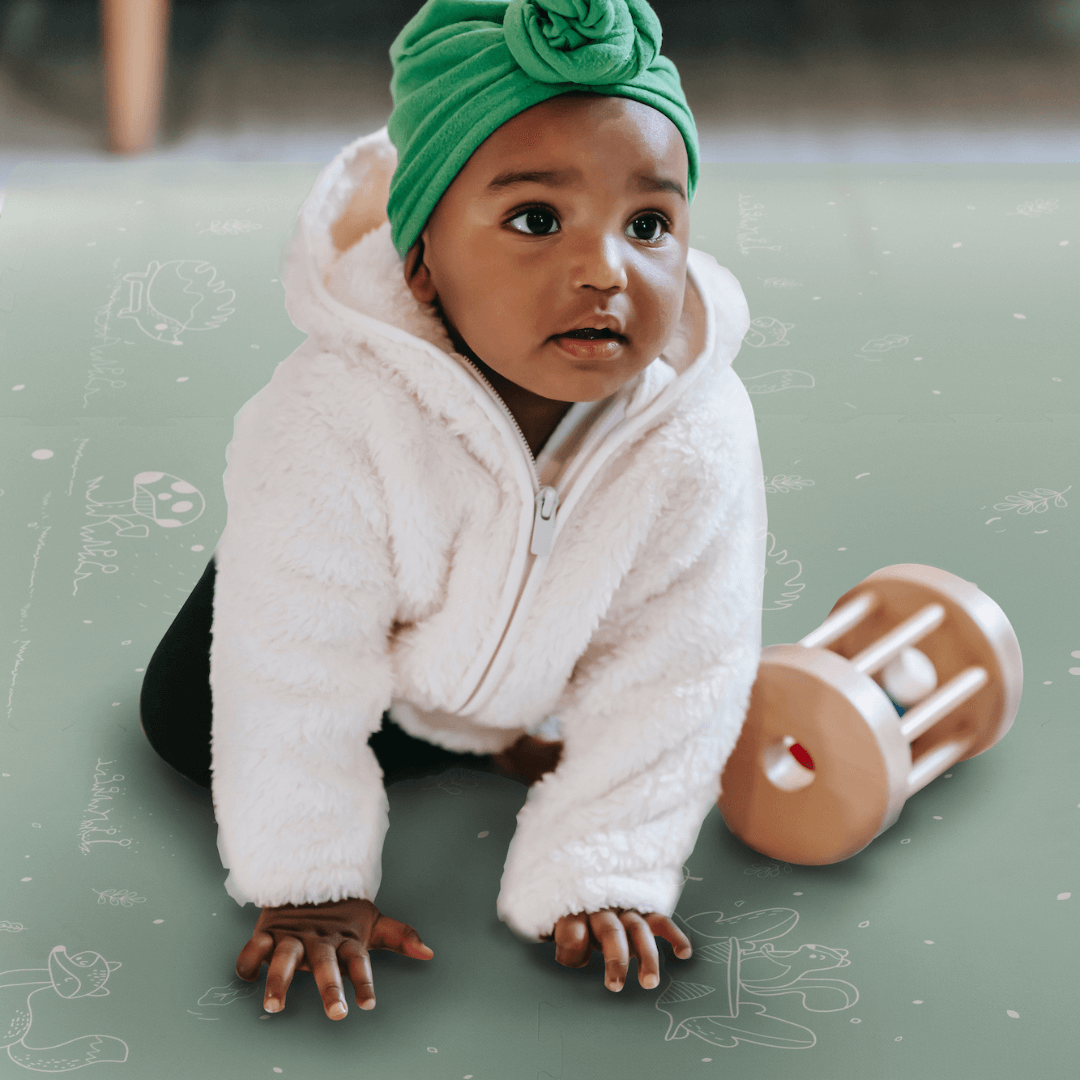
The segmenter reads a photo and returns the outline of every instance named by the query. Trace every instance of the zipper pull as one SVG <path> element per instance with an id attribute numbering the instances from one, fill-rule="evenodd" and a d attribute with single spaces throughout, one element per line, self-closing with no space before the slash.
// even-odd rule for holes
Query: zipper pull
<path id="1" fill-rule="evenodd" d="M 556 524 L 555 517 L 558 501 L 558 491 L 552 486 L 542 486 L 535 497 L 534 525 L 530 550 L 533 555 L 546 556 L 550 554 Z"/>

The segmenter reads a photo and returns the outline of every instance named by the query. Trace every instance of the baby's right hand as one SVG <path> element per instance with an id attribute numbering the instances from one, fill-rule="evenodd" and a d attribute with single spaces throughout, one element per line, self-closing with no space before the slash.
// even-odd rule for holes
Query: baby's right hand
<path id="1" fill-rule="evenodd" d="M 380 914 L 374 904 L 368 900 L 348 899 L 324 904 L 289 905 L 262 909 L 251 937 L 239 955 L 236 967 L 237 976 L 249 982 L 257 979 L 263 963 L 269 964 L 263 1008 L 270 1012 L 281 1011 L 295 970 L 313 972 L 328 1018 L 338 1020 L 347 1014 L 339 959 L 355 986 L 357 1005 L 364 1010 L 376 1007 L 369 955 L 369 949 L 388 949 L 418 959 L 429 959 L 434 955 L 412 927 Z"/>

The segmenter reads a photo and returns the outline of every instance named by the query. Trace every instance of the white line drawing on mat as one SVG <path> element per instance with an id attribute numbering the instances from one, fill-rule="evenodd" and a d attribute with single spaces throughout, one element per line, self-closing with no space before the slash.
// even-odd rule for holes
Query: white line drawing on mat
<path id="1" fill-rule="evenodd" d="M 738 206 L 740 215 L 736 241 L 740 253 L 745 255 L 754 249 L 781 251 L 781 245 L 770 245 L 768 240 L 757 235 L 759 226 L 750 224 L 765 216 L 763 212 L 754 212 L 764 210 L 763 204 L 759 203 L 749 204 L 754 196 L 746 195 L 739 195 Z"/>
<path id="2" fill-rule="evenodd" d="M 111 905 L 129 907 L 136 903 L 142 903 L 146 901 L 146 897 L 141 897 L 134 893 L 134 890 L 123 890 L 109 889 L 101 891 L 92 889 L 98 896 L 97 904 L 103 904 L 107 902 Z"/>
<path id="3" fill-rule="evenodd" d="M 750 377 L 740 378 L 749 394 L 760 394 L 777 392 L 792 388 L 803 388 L 812 389 L 815 385 L 814 377 L 810 373 L 794 369 L 780 369 Z"/>
<path id="4" fill-rule="evenodd" d="M 26 602 L 21 608 L 19 614 L 20 622 L 19 629 L 20 637 L 13 640 L 18 646 L 7 697 L 7 719 L 12 718 L 14 691 L 19 669 L 25 658 L 26 650 L 33 640 L 23 637 L 28 631 L 28 614 L 33 602 L 36 572 L 51 525 L 45 525 L 38 534 L 29 581 L 29 594 Z M 48 518 L 48 504 L 52 494 L 50 490 L 44 495 L 41 505 L 41 518 Z M 39 521 L 28 523 L 27 528 L 39 528 Z"/>
<path id="5" fill-rule="evenodd" d="M 118 312 L 118 317 L 133 319 L 148 337 L 175 345 L 183 345 L 182 335 L 188 331 L 214 330 L 224 323 L 235 310 L 236 293 L 217 277 L 217 269 L 207 261 L 196 259 L 179 259 L 164 262 L 150 261 L 145 271 L 128 273 L 123 280 L 131 286 L 128 306 Z M 209 307 L 216 299 L 217 308 Z"/>
<path id="6" fill-rule="evenodd" d="M 236 977 L 228 985 L 211 987 L 198 999 L 197 1005 L 201 1007 L 211 1006 L 218 1007 L 224 1007 L 238 1000 L 249 997 L 258 992 L 260 988 L 260 982 L 249 983 Z"/>
<path id="7" fill-rule="evenodd" d="M 88 504 L 85 516 L 102 519 L 106 521 L 122 523 L 117 527 L 117 535 L 144 537 L 149 536 L 149 526 L 143 523 L 134 524 L 128 518 L 139 517 L 152 521 L 161 528 L 175 528 L 187 525 L 198 519 L 205 510 L 205 499 L 194 485 L 173 474 L 155 470 L 138 472 L 132 479 L 133 494 L 125 499 L 106 501 L 91 499 L 90 492 L 97 490 L 103 475 L 92 480 L 85 496 Z M 175 502 L 171 501 L 177 493 L 183 497 Z"/>
<path id="8" fill-rule="evenodd" d="M 73 486 L 77 468 L 86 444 L 90 441 L 89 438 L 82 438 L 78 445 L 72 467 L 71 480 L 67 492 L 68 497 L 72 494 Z"/>
<path id="9" fill-rule="evenodd" d="M 3 931 L 15 933 L 24 930 L 25 926 L 23 924 L 6 920 L 2 920 L 0 923 L 0 931 Z"/>
<path id="10" fill-rule="evenodd" d="M 223 221 L 218 220 L 212 221 L 208 228 L 198 230 L 199 233 L 210 232 L 220 236 L 229 235 L 237 235 L 259 230 L 264 226 L 260 223 L 252 222 L 246 219 Z"/>
<path id="11" fill-rule="evenodd" d="M 881 361 L 881 354 L 907 344 L 910 339 L 910 335 L 890 334 L 877 339 L 872 339 L 862 346 L 861 352 L 857 355 L 858 359 L 873 361 Z"/>
<path id="12" fill-rule="evenodd" d="M 15 659 L 15 664 L 11 672 L 11 682 L 9 686 L 7 701 L 7 716 L 10 721 L 13 711 L 13 700 L 15 685 L 17 678 L 18 670 L 25 657 L 25 652 L 27 648 L 31 643 L 31 639 L 21 640 L 16 638 L 14 643 L 19 646 Z"/>
<path id="13" fill-rule="evenodd" d="M 792 867 L 790 863 L 755 863 L 743 871 L 745 875 L 753 875 L 759 877 L 775 877 L 779 876 L 780 872 L 788 873 L 792 872 Z"/>
<path id="14" fill-rule="evenodd" d="M 803 283 L 790 278 L 778 277 L 773 277 L 766 279 L 761 279 L 764 286 L 769 287 L 782 288 L 784 289 L 802 287 Z"/>
<path id="15" fill-rule="evenodd" d="M 87 382 L 83 385 L 85 390 L 83 408 L 87 407 L 90 395 L 99 392 L 104 387 L 91 385 L 98 382 L 109 388 L 121 388 L 127 385 L 126 381 L 107 377 L 122 374 L 125 370 L 104 356 L 104 350 L 122 343 L 122 337 L 109 335 L 109 325 L 114 305 L 123 289 L 123 282 L 115 273 L 107 302 L 94 311 L 94 329 L 93 336 L 95 343 L 90 350 L 90 365 Z"/>
<path id="16" fill-rule="evenodd" d="M 742 341 L 747 345 L 756 348 L 783 346 L 787 346 L 791 343 L 786 339 L 786 333 L 796 324 L 787 324 L 771 316 L 762 316 L 752 319 Z"/>
<path id="17" fill-rule="evenodd" d="M 770 481 L 764 476 L 765 483 L 764 490 L 768 493 L 786 493 L 794 489 L 797 490 L 807 486 L 814 486 L 814 480 L 804 480 L 799 476 L 791 476 L 779 474 Z"/>
<path id="18" fill-rule="evenodd" d="M 1055 505 L 1060 508 L 1064 508 L 1068 505 L 1064 497 L 1064 493 L 1071 489 L 1071 485 L 1062 492 L 1057 492 L 1050 489 L 1035 488 L 1033 492 L 1022 491 L 1017 495 L 1008 495 L 1004 503 L 994 504 L 994 509 L 1005 511 L 1014 509 L 1021 515 L 1047 512 L 1049 505 L 1049 501 L 1052 497 Z M 999 518 L 993 518 L 989 521 L 1000 520 Z"/>
<path id="19" fill-rule="evenodd" d="M 774 950 L 772 941 L 792 931 L 799 919 L 798 912 L 789 908 L 768 908 L 724 918 L 721 911 L 702 912 L 687 918 L 676 916 L 689 932 L 695 956 L 717 966 L 717 985 L 671 979 L 656 1003 L 656 1008 L 670 1017 L 665 1042 L 694 1035 L 715 1046 L 728 1049 L 742 1042 L 788 1049 L 808 1049 L 816 1044 L 816 1035 L 808 1027 L 766 1013 L 766 1006 L 750 997 L 801 996 L 803 1007 L 812 1012 L 835 1012 L 854 1006 L 859 997 L 857 988 L 845 980 L 822 978 L 818 973 L 848 966 L 847 950 L 809 944 L 787 951 Z"/>
<path id="20" fill-rule="evenodd" d="M 0 1031 L 6 1032 L 3 1046 L 16 1064 L 34 1071 L 51 1072 L 68 1071 L 99 1062 L 123 1063 L 128 1057 L 128 1044 L 122 1039 L 101 1034 L 88 1035 L 48 1047 L 32 1047 L 25 1042 L 32 1023 L 31 997 L 50 988 L 66 999 L 91 996 L 108 996 L 109 990 L 104 986 L 111 972 L 122 965 L 117 961 L 108 961 L 99 953 L 89 950 L 69 955 L 63 945 L 56 945 L 49 954 L 48 967 L 0 971 Z M 25 987 L 38 987 L 28 992 Z"/>
<path id="21" fill-rule="evenodd" d="M 1036 218 L 1045 213 L 1052 213 L 1060 208 L 1058 200 L 1050 199 L 1029 201 L 1018 205 L 1015 211 L 1009 212 L 1007 216 L 1021 215 Z"/>
<path id="22" fill-rule="evenodd" d="M 776 541 L 774 535 L 770 532 L 766 534 L 768 542 L 765 565 L 765 575 L 766 581 L 769 570 L 769 561 L 773 561 L 777 567 L 794 566 L 795 570 L 781 585 L 790 591 L 780 593 L 780 598 L 774 600 L 772 606 L 768 607 L 762 606 L 762 611 L 786 610 L 797 600 L 804 589 L 806 584 L 796 581 L 802 572 L 802 563 L 798 560 L 789 558 L 786 550 L 776 552 Z"/>
<path id="23" fill-rule="evenodd" d="M 118 564 L 99 561 L 116 557 L 119 550 L 113 546 L 117 537 L 146 539 L 150 534 L 149 520 L 157 527 L 169 529 L 188 526 L 203 515 L 207 501 L 193 484 L 173 474 L 155 470 L 138 472 L 132 479 L 133 494 L 124 500 L 98 501 L 90 494 L 97 490 L 104 477 L 99 476 L 87 482 L 85 498 L 87 504 L 84 516 L 97 520 L 80 525 L 81 546 L 73 580 L 73 595 L 77 595 L 78 582 L 92 574 L 84 567 L 96 567 L 105 575 L 119 571 Z M 114 531 L 99 540 L 92 531 L 102 526 L 111 526 Z"/>
<path id="24" fill-rule="evenodd" d="M 80 849 L 85 855 L 90 853 L 90 844 L 99 843 L 109 843 L 127 847 L 131 845 L 131 839 L 112 840 L 96 839 L 87 839 L 93 833 L 103 833 L 109 836 L 115 835 L 119 830 L 114 827 L 106 829 L 97 827 L 98 823 L 109 823 L 108 816 L 112 808 L 101 810 L 98 805 L 104 801 L 111 801 L 114 795 L 122 790 L 118 787 L 106 787 L 105 784 L 113 784 L 124 779 L 124 774 L 115 774 L 106 781 L 103 767 L 115 762 L 98 759 L 95 769 L 90 801 L 83 813 L 91 816 L 81 822 L 80 831 Z"/>

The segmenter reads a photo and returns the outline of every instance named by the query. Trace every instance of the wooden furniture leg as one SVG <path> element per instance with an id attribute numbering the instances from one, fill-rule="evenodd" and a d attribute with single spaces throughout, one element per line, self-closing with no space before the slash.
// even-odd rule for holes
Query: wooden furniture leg
<path id="1" fill-rule="evenodd" d="M 110 148 L 117 153 L 128 154 L 137 153 L 152 146 L 156 137 L 163 86 L 168 32 L 169 0 L 101 0 L 105 92 Z"/>

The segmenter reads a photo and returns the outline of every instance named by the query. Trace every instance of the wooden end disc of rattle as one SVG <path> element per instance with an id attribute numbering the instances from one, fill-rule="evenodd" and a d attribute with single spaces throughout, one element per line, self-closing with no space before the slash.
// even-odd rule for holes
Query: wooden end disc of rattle
<path id="1" fill-rule="evenodd" d="M 836 862 L 854 855 L 895 822 L 907 798 L 958 761 L 985 751 L 1009 730 L 1018 709 L 1022 684 L 1022 660 L 1016 635 L 1000 607 L 972 583 L 940 569 L 919 564 L 897 564 L 875 572 L 839 599 L 827 621 L 798 643 L 764 648 L 743 729 L 724 770 L 718 806 L 730 830 L 750 847 L 779 860 L 808 866 Z M 889 663 L 915 643 L 934 666 L 938 685 L 900 715 L 878 680 Z"/>
<path id="2" fill-rule="evenodd" d="M 723 773 L 719 806 L 728 828 L 749 847 L 778 860 L 803 865 L 828 864 L 846 859 L 867 845 L 900 812 L 906 797 L 906 782 L 911 766 L 910 750 L 899 729 L 896 710 L 884 692 L 869 679 L 858 674 L 846 660 L 828 650 L 783 644 L 764 647 L 743 730 Z M 812 769 L 802 765 L 791 749 L 796 744 L 812 763 Z"/>

